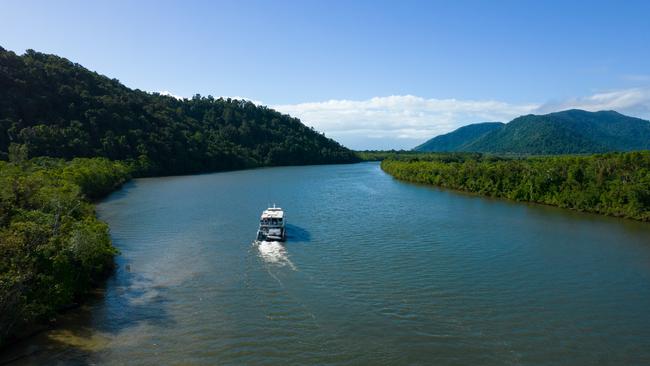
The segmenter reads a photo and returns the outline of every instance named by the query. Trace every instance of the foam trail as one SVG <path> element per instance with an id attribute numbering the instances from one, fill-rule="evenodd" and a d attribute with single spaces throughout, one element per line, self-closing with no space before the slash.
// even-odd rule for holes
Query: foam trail
<path id="1" fill-rule="evenodd" d="M 288 258 L 285 246 L 281 242 L 273 241 L 261 241 L 257 243 L 257 247 L 261 258 L 267 263 L 283 266 L 289 266 L 293 271 L 297 270 L 293 263 Z"/>

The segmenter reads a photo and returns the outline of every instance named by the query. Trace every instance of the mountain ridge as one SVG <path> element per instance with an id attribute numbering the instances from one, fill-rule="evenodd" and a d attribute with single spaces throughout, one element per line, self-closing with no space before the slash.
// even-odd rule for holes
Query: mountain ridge
<path id="1" fill-rule="evenodd" d="M 642 150 L 650 149 L 650 121 L 624 115 L 615 111 L 604 111 L 592 112 L 576 109 L 571 109 L 542 115 L 529 114 L 518 117 L 509 122 L 475 137 L 471 137 L 462 141 L 454 151 L 506 154 L 536 155 L 579 154 Z M 456 134 L 462 127 L 446 135 Z M 415 150 L 427 144 L 427 142 L 415 148 Z"/>
<path id="2" fill-rule="evenodd" d="M 414 148 L 417 151 L 435 151 L 444 152 L 455 151 L 459 149 L 469 141 L 477 138 L 488 132 L 505 125 L 501 122 L 480 122 L 461 127 L 449 133 L 437 136 Z"/>

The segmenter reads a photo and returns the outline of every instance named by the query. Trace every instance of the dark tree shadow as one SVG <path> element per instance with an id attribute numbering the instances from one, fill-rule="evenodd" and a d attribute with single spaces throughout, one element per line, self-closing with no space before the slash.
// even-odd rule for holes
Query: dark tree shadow
<path id="1" fill-rule="evenodd" d="M 119 200 L 125 197 L 134 189 L 138 186 L 138 182 L 132 179 L 124 184 L 118 189 L 111 193 L 107 196 L 100 199 L 99 202 L 103 202 L 105 203 L 113 201 Z"/>

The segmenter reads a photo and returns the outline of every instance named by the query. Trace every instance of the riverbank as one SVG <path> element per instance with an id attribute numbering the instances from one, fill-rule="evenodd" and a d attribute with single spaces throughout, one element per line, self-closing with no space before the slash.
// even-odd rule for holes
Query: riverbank
<path id="1" fill-rule="evenodd" d="M 547 157 L 505 158 L 475 154 L 428 154 L 412 156 L 394 156 L 382 161 L 381 168 L 387 173 L 400 180 L 431 185 L 480 194 L 485 196 L 505 198 L 515 201 L 539 203 L 581 211 L 645 221 L 650 221 L 650 151 L 613 153 L 584 156 L 561 156 Z"/>
<path id="2" fill-rule="evenodd" d="M 94 201 L 116 190 L 134 174 L 134 168 L 127 164 L 100 158 L 65 160 L 40 158 L 20 163 L 0 162 L 0 182 L 3 188 L 0 192 L 0 256 L 10 259 L 0 263 L 0 323 L 3 342 L 18 333 L 25 335 L 30 324 L 48 323 L 63 308 L 83 302 L 90 290 L 100 284 L 113 267 L 113 258 L 117 251 L 111 244 L 107 225 L 95 217 Z M 519 201 L 542 203 L 562 207 L 648 221 L 650 152 L 535 158 L 501 158 L 476 154 L 396 154 L 383 161 L 381 166 L 384 171 L 399 179 Z"/>
<path id="3" fill-rule="evenodd" d="M 380 170 L 379 163 L 271 168 L 174 177 L 136 179 L 96 204 L 97 218 L 109 224 L 114 243 L 120 250 L 114 274 L 107 280 L 104 295 L 97 301 L 87 300 L 82 307 L 59 316 L 55 328 L 12 346 L 7 355 L 29 355 L 11 365 L 26 366 L 57 364 L 101 365 L 144 364 L 248 364 L 283 365 L 288 359 L 300 364 L 424 364 L 435 358 L 441 364 L 500 365 L 515 353 L 520 364 L 559 363 L 569 358 L 574 365 L 613 364 L 636 364 L 647 357 L 649 288 L 650 224 L 581 213 L 548 206 L 524 204 L 498 199 L 483 199 L 399 181 Z M 280 203 L 289 216 L 287 242 L 281 246 L 253 245 L 261 204 Z"/>
<path id="4" fill-rule="evenodd" d="M 31 337 L 49 328 L 65 311 L 83 304 L 91 292 L 100 287 L 114 269 L 114 256 L 119 252 L 111 243 L 108 225 L 95 216 L 95 204 L 133 178 L 152 176 L 137 162 L 112 161 L 104 158 L 78 158 L 68 161 L 61 159 L 43 157 L 30 159 L 18 159 L 14 162 L 0 161 L 0 257 L 8 259 L 0 264 L 0 351 L 14 342 Z"/>
<path id="5" fill-rule="evenodd" d="M 101 284 L 114 268 L 113 258 L 118 252 L 110 240 L 108 225 L 96 218 L 94 204 L 90 201 L 98 199 L 117 189 L 130 178 L 132 169 L 126 164 L 101 158 L 64 160 L 47 158 L 39 158 L 16 162 L 0 162 L 0 250 L 0 311 L 0 347 L 12 339 L 30 335 L 39 329 L 37 325 L 50 322 L 60 311 L 82 302 L 91 290 Z"/>

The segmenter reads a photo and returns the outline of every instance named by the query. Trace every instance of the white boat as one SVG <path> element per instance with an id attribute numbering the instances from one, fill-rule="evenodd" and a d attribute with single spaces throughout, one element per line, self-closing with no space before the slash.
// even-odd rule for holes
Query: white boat
<path id="1" fill-rule="evenodd" d="M 263 211 L 260 220 L 260 225 L 257 234 L 257 241 L 285 241 L 286 236 L 285 233 L 285 223 L 284 212 L 281 208 L 274 206 L 270 207 Z"/>

